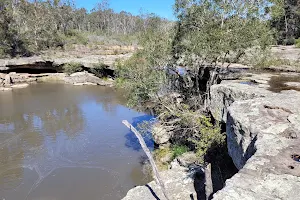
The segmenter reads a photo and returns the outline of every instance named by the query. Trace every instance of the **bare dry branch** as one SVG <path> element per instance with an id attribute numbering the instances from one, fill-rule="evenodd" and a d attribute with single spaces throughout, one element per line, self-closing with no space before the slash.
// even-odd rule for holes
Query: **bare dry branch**
<path id="1" fill-rule="evenodd" d="M 160 186 L 163 193 L 166 199 L 169 200 L 168 196 L 166 192 L 164 184 L 159 174 L 159 172 L 154 160 L 151 153 L 146 144 L 143 138 L 139 132 L 126 120 L 123 120 L 122 123 L 127 127 L 135 134 L 138 139 L 141 146 L 143 150 L 147 156 L 149 160 L 152 167 L 153 172 L 156 183 Z"/>

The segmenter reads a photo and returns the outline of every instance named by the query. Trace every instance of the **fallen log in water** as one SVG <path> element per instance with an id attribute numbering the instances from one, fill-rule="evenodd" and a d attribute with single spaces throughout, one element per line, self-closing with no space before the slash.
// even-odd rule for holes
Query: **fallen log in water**
<path id="1" fill-rule="evenodd" d="M 153 172 L 156 183 L 159 185 L 166 199 L 169 200 L 168 196 L 166 192 L 164 184 L 161 178 L 160 177 L 157 166 L 156 165 L 151 153 L 146 144 L 143 138 L 139 132 L 126 120 L 123 120 L 122 123 L 127 127 L 135 134 L 138 139 L 141 146 L 143 150 L 147 156 L 149 160 L 152 167 Z"/>

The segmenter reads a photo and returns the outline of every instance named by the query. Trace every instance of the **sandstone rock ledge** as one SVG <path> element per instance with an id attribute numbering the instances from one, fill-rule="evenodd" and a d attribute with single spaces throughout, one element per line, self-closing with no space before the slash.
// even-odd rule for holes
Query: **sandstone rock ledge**
<path id="1" fill-rule="evenodd" d="M 236 81 L 227 81 L 220 84 L 212 86 L 210 97 L 211 98 L 210 107 L 211 111 L 215 118 L 226 123 L 226 130 L 229 153 L 233 160 L 236 167 L 241 170 L 230 179 L 226 181 L 226 186 L 220 191 L 215 194 L 213 199 L 218 200 L 273 200 L 277 199 L 288 200 L 293 200 L 300 199 L 299 193 L 300 183 L 300 163 L 298 159 L 292 159 L 293 155 L 300 155 L 300 92 L 295 90 L 282 91 L 279 93 L 274 93 L 268 90 L 269 86 L 268 81 L 272 77 L 268 74 L 250 76 L 250 82 Z"/>
<path id="2" fill-rule="evenodd" d="M 72 84 L 76 86 L 89 85 L 93 85 L 108 86 L 112 86 L 113 84 L 113 80 L 111 79 L 104 80 L 99 78 L 92 74 L 84 71 L 85 72 L 80 72 L 74 73 L 69 76 L 65 76 L 63 80 L 64 80 L 65 83 Z"/>
<path id="3" fill-rule="evenodd" d="M 194 182 L 193 178 L 189 177 L 189 173 L 187 172 L 187 168 L 182 167 L 176 162 L 172 162 L 172 168 L 169 170 L 161 172 L 160 174 L 165 184 L 166 190 L 168 194 L 170 199 L 175 200 L 187 200 L 192 199 L 191 196 L 195 199 L 197 199 L 197 195 L 194 186 Z M 159 199 L 161 200 L 165 200 L 160 188 L 154 181 L 153 181 L 145 186 L 138 186 L 130 190 L 127 194 L 122 200 L 155 200 Z"/>
<path id="4" fill-rule="evenodd" d="M 34 74 L 20 73 L 12 72 L 8 74 L 4 74 L 0 73 L 0 91 L 10 91 L 13 89 L 19 88 L 23 88 L 28 87 L 30 83 L 43 82 L 58 82 L 62 83 L 71 84 L 75 86 L 90 85 L 96 85 L 112 87 L 114 83 L 113 79 L 109 78 L 105 79 L 102 79 L 92 74 L 85 71 L 83 72 L 79 72 L 71 74 L 70 76 L 66 74 L 62 73 L 54 73 Z"/>
<path id="5" fill-rule="evenodd" d="M 71 63 L 79 63 L 88 68 L 93 68 L 93 65 L 97 64 L 100 62 L 112 68 L 116 60 L 120 59 L 125 60 L 131 57 L 132 53 L 113 55 L 107 55 L 95 54 L 87 55 L 81 52 L 80 56 L 65 55 L 66 57 L 37 56 L 29 57 L 25 57 L 9 59 L 0 59 L 0 71 L 10 70 L 18 68 L 44 69 L 50 68 L 51 69 L 55 69 L 64 64 Z"/>

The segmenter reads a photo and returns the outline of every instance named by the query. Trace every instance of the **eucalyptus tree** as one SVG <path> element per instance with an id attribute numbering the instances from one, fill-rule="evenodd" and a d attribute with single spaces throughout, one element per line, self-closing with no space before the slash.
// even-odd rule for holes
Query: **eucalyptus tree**
<path id="1" fill-rule="evenodd" d="M 175 6 L 175 12 L 178 19 L 177 32 L 176 40 L 174 42 L 174 54 L 183 57 L 185 61 L 192 59 L 194 65 L 198 65 L 203 62 L 212 63 L 224 62 L 229 60 L 234 61 L 238 61 L 239 57 L 248 49 L 254 46 L 260 46 L 264 48 L 270 41 L 270 29 L 266 18 L 267 16 L 264 11 L 269 2 L 265 0 L 181 0 L 177 0 Z M 236 53 L 236 55 L 232 57 L 230 57 L 230 53 Z"/>
<path id="2" fill-rule="evenodd" d="M 267 49 L 272 40 L 272 34 L 268 22 L 268 14 L 264 11 L 270 2 L 266 0 L 176 0 L 174 8 L 177 19 L 177 22 L 157 26 L 157 18 L 152 17 L 142 21 L 145 28 L 141 35 L 141 44 L 143 48 L 131 59 L 119 67 L 121 82 L 130 90 L 129 97 L 133 105 L 147 105 L 150 100 L 162 126 L 174 133 L 172 140 L 182 144 L 190 144 L 191 149 L 195 150 L 204 162 L 204 156 L 216 149 L 223 150 L 225 136 L 221 133 L 220 126 L 212 123 L 206 112 L 204 103 L 207 96 L 209 87 L 203 87 L 200 81 L 204 67 L 214 72 L 222 66 L 225 70 L 231 63 L 238 62 L 248 50 L 252 48 Z M 210 76 L 213 80 L 215 73 Z"/>
<path id="3" fill-rule="evenodd" d="M 293 44 L 295 39 L 298 39 L 300 36 L 300 3 L 299 1 L 291 0 L 271 0 L 272 4 L 268 10 L 271 16 L 271 25 L 276 29 L 277 33 L 277 40 L 279 44 Z"/>

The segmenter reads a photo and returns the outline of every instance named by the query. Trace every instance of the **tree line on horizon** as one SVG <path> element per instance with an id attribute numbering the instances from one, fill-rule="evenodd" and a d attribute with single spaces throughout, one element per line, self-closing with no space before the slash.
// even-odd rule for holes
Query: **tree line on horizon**
<path id="1" fill-rule="evenodd" d="M 95 35 L 107 36 L 116 35 L 130 36 L 154 30 L 163 29 L 167 32 L 175 23 L 171 22 L 154 14 L 141 14 L 136 16 L 124 11 L 118 13 L 109 7 L 109 0 L 100 0 L 90 12 L 84 8 L 77 8 L 72 0 L 0 0 L 0 55 L 13 57 L 18 56 L 29 56 L 37 53 L 42 50 L 65 46 L 67 38 L 78 36 L 78 40 L 85 44 L 85 37 L 79 37 L 87 33 L 95 33 Z M 273 32 L 274 40 L 273 44 L 291 45 L 295 43 L 300 36 L 300 2 L 295 0 L 269 0 L 259 6 L 264 9 L 259 12 L 267 16 L 268 26 Z M 176 10 L 176 4 L 185 4 L 206 1 L 184 0 L 176 1 L 174 7 Z M 235 3 L 228 0 L 224 0 L 225 3 Z M 180 16 L 177 16 L 177 23 L 180 22 Z M 253 0 L 248 0 L 244 4 Z"/>
<path id="2" fill-rule="evenodd" d="M 84 8 L 76 8 L 75 4 L 70 0 L 36 0 L 32 1 L 28 0 L 0 0 L 0 55 L 8 55 L 12 57 L 19 56 L 29 56 L 37 53 L 42 50 L 58 47 L 62 47 L 68 37 L 80 36 L 86 33 L 93 33 L 100 36 L 119 35 L 135 35 L 151 27 L 156 28 L 169 21 L 159 17 L 154 14 L 150 14 L 142 13 L 136 16 L 124 11 L 118 13 L 109 7 L 109 1 L 105 0 L 100 1 L 90 12 Z M 86 38 L 78 38 L 83 40 Z"/>

